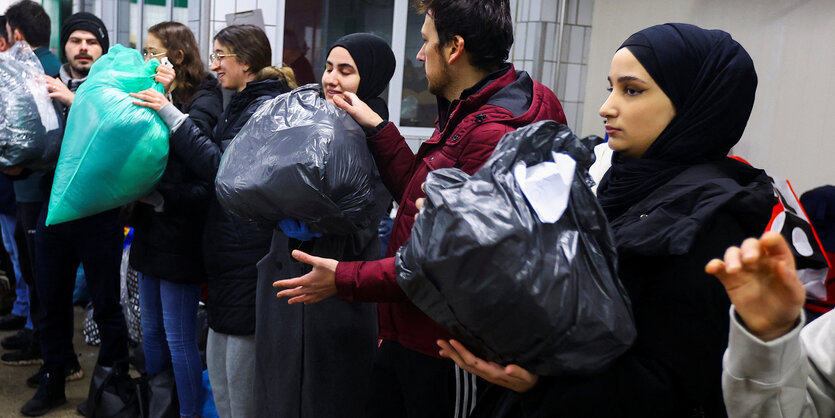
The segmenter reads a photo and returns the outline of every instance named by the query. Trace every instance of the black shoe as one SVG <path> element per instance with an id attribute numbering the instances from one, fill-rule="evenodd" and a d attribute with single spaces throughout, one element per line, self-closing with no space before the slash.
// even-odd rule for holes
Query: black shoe
<path id="1" fill-rule="evenodd" d="M 20 329 L 24 327 L 26 323 L 26 317 L 20 316 L 13 314 L 9 314 L 0 318 L 0 331 L 7 331 L 16 330 Z"/>
<path id="2" fill-rule="evenodd" d="M 46 414 L 55 408 L 67 402 L 64 391 L 64 379 L 51 373 L 43 373 L 39 387 L 33 398 L 23 405 L 20 411 L 24 416 L 41 416 Z"/>
<path id="3" fill-rule="evenodd" d="M 43 364 L 43 359 L 40 353 L 28 348 L 22 350 L 6 353 L 0 356 L 0 360 L 4 364 L 14 366 L 36 365 Z"/>
<path id="4" fill-rule="evenodd" d="M 86 398 L 83 402 L 78 405 L 77 406 L 76 410 L 79 415 L 86 417 L 87 415 L 87 407 L 88 401 Z"/>
<path id="5" fill-rule="evenodd" d="M 80 380 L 84 378 L 84 372 L 76 358 L 67 361 L 65 368 L 65 381 L 68 382 Z M 41 367 L 38 372 L 28 378 L 26 382 L 28 387 L 37 388 L 40 383 L 41 377 L 43 374 L 43 370 Z"/>
<path id="6" fill-rule="evenodd" d="M 34 331 L 26 328 L 22 328 L 15 334 L 5 337 L 0 340 L 0 344 L 4 349 L 9 350 L 20 350 L 30 346 L 34 332 Z"/>

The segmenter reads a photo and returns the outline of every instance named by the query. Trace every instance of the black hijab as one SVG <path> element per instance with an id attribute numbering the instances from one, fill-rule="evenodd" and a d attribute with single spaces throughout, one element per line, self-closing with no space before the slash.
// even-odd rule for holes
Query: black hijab
<path id="1" fill-rule="evenodd" d="M 394 73 L 396 63 L 394 55 L 389 45 L 381 37 L 368 33 L 355 33 L 341 37 L 329 49 L 328 54 L 334 47 L 343 47 L 348 51 L 356 64 L 360 77 L 360 81 L 356 95 L 385 120 L 388 120 L 389 115 L 386 102 L 378 96 L 385 90 Z"/>
<path id="2" fill-rule="evenodd" d="M 668 23 L 647 28 L 632 35 L 619 48 L 628 48 L 672 102 L 677 114 L 641 158 L 634 159 L 615 153 L 611 168 L 604 177 L 599 188 L 598 197 L 610 220 L 615 220 L 633 206 L 688 167 L 707 162 L 724 160 L 729 151 L 740 139 L 752 110 L 757 79 L 752 60 L 742 46 L 722 30 L 706 30 L 693 25 L 677 23 Z"/>

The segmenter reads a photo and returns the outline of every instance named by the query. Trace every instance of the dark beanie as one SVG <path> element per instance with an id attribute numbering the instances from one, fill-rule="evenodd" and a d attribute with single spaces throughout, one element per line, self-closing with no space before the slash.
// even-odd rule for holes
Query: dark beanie
<path id="1" fill-rule="evenodd" d="M 62 50 L 65 46 L 69 37 L 74 31 L 79 30 L 87 31 L 93 34 L 97 39 L 102 48 L 102 53 L 107 54 L 109 47 L 109 38 L 107 30 L 104 24 L 99 18 L 92 14 L 87 12 L 79 12 L 68 17 L 64 22 L 61 30 L 60 43 Z"/>

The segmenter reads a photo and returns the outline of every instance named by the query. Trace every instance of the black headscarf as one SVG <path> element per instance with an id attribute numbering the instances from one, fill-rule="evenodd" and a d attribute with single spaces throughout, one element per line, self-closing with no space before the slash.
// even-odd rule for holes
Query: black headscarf
<path id="1" fill-rule="evenodd" d="M 356 95 L 385 120 L 388 120 L 389 115 L 386 102 L 378 96 L 385 90 L 394 73 L 396 63 L 394 55 L 389 45 L 381 37 L 368 33 L 357 33 L 344 36 L 337 40 L 331 47 L 328 52 L 336 47 L 343 47 L 348 51 L 356 64 L 360 77 L 360 81 Z"/>
<path id="2" fill-rule="evenodd" d="M 757 82 L 757 77 L 752 60 L 742 46 L 722 30 L 706 30 L 693 25 L 677 23 L 668 23 L 647 28 L 632 35 L 619 48 L 628 48 L 672 102 L 676 115 L 641 158 L 635 159 L 615 153 L 611 168 L 604 177 L 598 191 L 598 197 L 609 219 L 613 220 L 688 167 L 707 162 L 725 159 L 729 151 L 740 139 L 752 110 Z"/>

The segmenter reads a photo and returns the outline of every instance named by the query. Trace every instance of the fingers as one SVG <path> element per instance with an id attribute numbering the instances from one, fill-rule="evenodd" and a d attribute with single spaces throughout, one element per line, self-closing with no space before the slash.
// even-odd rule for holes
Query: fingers
<path id="1" fill-rule="evenodd" d="M 731 274 L 735 273 L 741 270 L 742 266 L 741 259 L 741 252 L 740 248 L 734 246 L 727 249 L 724 254 L 725 272 Z"/>
<path id="2" fill-rule="evenodd" d="M 297 297 L 305 294 L 304 291 L 303 286 L 299 285 L 299 286 L 288 289 L 282 290 L 275 295 L 279 298 L 288 298 Z M 285 287 L 287 286 L 281 285 L 276 286 L 277 281 L 275 284 L 274 282 L 274 287 Z"/>
<path id="3" fill-rule="evenodd" d="M 174 69 L 169 67 L 165 65 L 158 65 L 156 69 L 157 75 L 162 75 L 169 76 L 172 78 L 174 77 L 176 73 Z"/>
<path id="4" fill-rule="evenodd" d="M 304 276 L 294 278 L 275 281 L 272 286 L 274 287 L 295 288 L 301 286 L 305 284 L 303 280 L 305 276 Z"/>
<path id="5" fill-rule="evenodd" d="M 321 259 L 318 257 L 310 255 L 302 251 L 298 250 L 293 250 L 292 254 L 291 252 L 292 257 L 298 261 L 314 266 L 318 264 Z"/>
<path id="6" fill-rule="evenodd" d="M 362 102 L 355 93 L 351 92 L 346 92 L 342 94 L 346 97 L 345 98 L 344 101 L 351 106 L 353 106 L 357 104 Z"/>
<path id="7" fill-rule="evenodd" d="M 136 98 L 141 99 L 148 102 L 152 101 L 155 97 L 147 93 L 147 91 L 148 90 L 137 93 L 129 93 L 129 96 L 132 97 Z"/>
<path id="8" fill-rule="evenodd" d="M 794 267 L 794 259 L 790 248 L 784 237 L 780 234 L 774 231 L 768 231 L 761 237 L 760 241 L 763 248 L 769 256 L 777 258 L 786 261 L 789 266 Z"/>
<path id="9" fill-rule="evenodd" d="M 529 375 L 527 371 L 516 365 L 511 364 L 504 368 L 505 373 L 510 377 L 518 379 L 523 379 Z"/>
<path id="10" fill-rule="evenodd" d="M 453 347 L 465 364 L 473 368 L 479 367 L 480 359 L 470 352 L 464 345 L 459 342 L 455 340 L 450 340 L 449 343 Z"/>
<path id="11" fill-rule="evenodd" d="M 705 268 L 705 273 L 713 275 L 717 275 L 720 273 L 724 273 L 725 264 L 722 260 L 718 259 L 711 259 Z"/>
<path id="12" fill-rule="evenodd" d="M 759 260 L 761 252 L 761 244 L 759 240 L 754 238 L 749 238 L 744 240 L 742 244 L 740 249 L 741 255 L 741 262 L 746 265 L 751 265 L 749 264 L 755 263 Z"/>
<path id="13" fill-rule="evenodd" d="M 351 108 L 351 104 L 348 102 L 342 97 L 337 95 L 333 97 L 333 101 L 336 106 L 344 110 L 350 114 L 352 114 L 353 109 Z"/>
<path id="14" fill-rule="evenodd" d="M 148 108 L 155 109 L 156 107 L 154 103 L 143 101 L 133 101 L 132 103 L 135 105 Z"/>
<path id="15" fill-rule="evenodd" d="M 442 340 L 438 340 L 436 343 L 442 348 L 439 352 L 441 356 L 452 360 L 461 367 L 467 369 L 468 367 L 465 362 L 461 357 L 454 347 L 449 344 L 449 342 Z"/>

